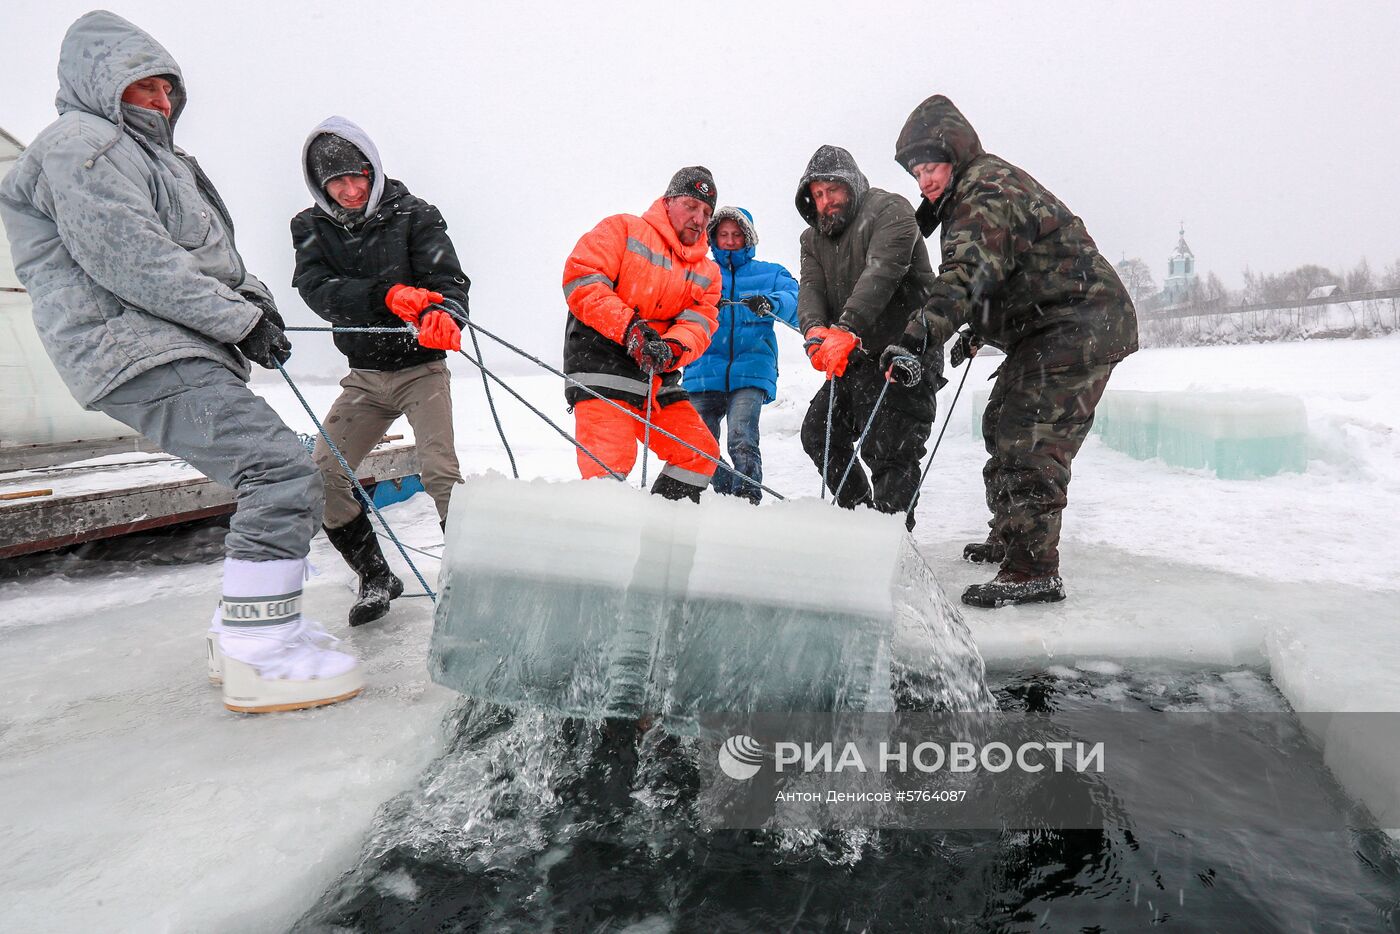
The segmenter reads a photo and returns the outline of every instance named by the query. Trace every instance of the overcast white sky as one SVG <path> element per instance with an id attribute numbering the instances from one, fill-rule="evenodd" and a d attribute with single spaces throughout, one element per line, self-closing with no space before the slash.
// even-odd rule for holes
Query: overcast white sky
<path id="1" fill-rule="evenodd" d="M 1391 101 L 1400 82 L 1400 6 L 1393 0 L 1358 2 L 853 3 L 849 0 L 742 4 L 365 2 L 361 0 L 221 3 L 124 0 L 109 7 L 153 33 L 182 63 L 190 98 L 176 140 L 200 160 L 230 204 L 248 265 L 273 288 L 291 320 L 313 323 L 291 287 L 290 216 L 309 204 L 298 163 L 303 136 L 319 119 L 336 112 L 360 122 L 376 139 L 390 173 L 442 209 L 470 277 L 475 317 L 557 360 L 562 337 L 561 264 L 577 238 L 606 214 L 643 211 L 678 166 L 703 162 L 716 174 L 721 202 L 748 206 L 756 216 L 762 257 L 795 266 L 801 222 L 791 201 L 810 153 L 825 142 L 850 148 L 874 185 L 917 198 L 917 188 L 892 159 L 895 137 L 913 106 L 935 91 L 950 95 L 977 128 L 986 147 L 1028 170 L 1081 215 L 1107 257 L 1142 256 L 1160 283 L 1181 219 L 1200 266 L 1237 288 L 1242 270 L 1282 271 L 1307 261 L 1347 269 L 1365 256 L 1377 271 L 1400 256 L 1400 182 L 1395 178 L 1400 130 Z M 0 14 L 0 125 L 27 141 L 54 118 L 55 63 L 64 30 L 90 5 L 62 0 L 8 0 Z M 344 359 L 317 350 L 294 359 L 337 367 Z"/>

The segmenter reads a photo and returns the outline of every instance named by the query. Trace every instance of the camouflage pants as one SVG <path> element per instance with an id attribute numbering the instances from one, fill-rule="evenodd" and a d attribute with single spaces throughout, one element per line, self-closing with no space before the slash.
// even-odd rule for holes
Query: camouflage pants
<path id="1" fill-rule="evenodd" d="M 1001 366 L 983 417 L 982 432 L 989 458 L 983 470 L 993 538 L 1000 538 L 1008 548 L 1003 568 L 1038 575 L 1058 573 L 1061 520 L 1071 476 L 1071 463 L 1092 427 L 1094 410 L 1102 396 L 1114 363 L 1044 369 L 1038 365 L 1033 348 L 1016 349 Z"/>

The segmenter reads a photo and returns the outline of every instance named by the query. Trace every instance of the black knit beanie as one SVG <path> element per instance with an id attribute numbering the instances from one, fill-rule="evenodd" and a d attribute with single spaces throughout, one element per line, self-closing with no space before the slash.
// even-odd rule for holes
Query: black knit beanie
<path id="1" fill-rule="evenodd" d="M 712 172 L 703 166 L 691 166 L 679 170 L 672 178 L 664 195 L 667 198 L 687 196 L 703 201 L 713 209 L 717 202 L 717 192 Z"/>
<path id="2" fill-rule="evenodd" d="M 929 141 L 919 143 L 898 152 L 897 157 L 906 170 L 912 174 L 915 166 L 924 163 L 954 163 L 954 159 L 947 149 L 937 143 Z"/>
<path id="3" fill-rule="evenodd" d="M 372 175 L 372 167 L 364 153 L 351 142 L 335 134 L 324 133 L 311 142 L 307 152 L 307 163 L 312 178 L 319 188 L 324 188 L 328 181 L 344 175 Z"/>

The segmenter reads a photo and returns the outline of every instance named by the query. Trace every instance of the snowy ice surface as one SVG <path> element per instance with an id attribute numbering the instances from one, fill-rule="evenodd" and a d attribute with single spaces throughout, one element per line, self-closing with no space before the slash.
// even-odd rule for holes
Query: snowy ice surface
<path id="1" fill-rule="evenodd" d="M 429 683 L 423 663 L 432 607 L 426 599 L 400 600 L 391 625 L 352 631 L 345 626 L 349 573 L 321 538 L 311 557 L 328 572 L 308 583 L 305 607 L 368 663 L 368 687 L 350 703 L 291 716 L 243 717 L 225 712 L 199 661 L 204 645 L 203 631 L 218 594 L 218 565 L 139 569 L 127 577 L 59 576 L 3 588 L 7 628 L 0 631 L 0 683 L 5 701 L 0 719 L 0 846 L 0 929 L 11 931 L 125 930 L 210 931 L 283 930 L 305 903 L 353 861 L 372 816 L 386 797 L 409 785 L 438 750 L 438 722 L 456 695 Z M 438 527 L 430 502 L 421 498 L 388 511 L 410 541 L 430 544 Z"/>
<path id="2" fill-rule="evenodd" d="M 400 599 L 387 621 L 352 632 L 344 626 L 352 575 L 320 536 L 311 556 L 323 573 L 307 586 L 307 608 L 367 661 L 371 687 L 351 703 L 315 712 L 252 718 L 226 713 L 204 680 L 202 633 L 219 591 L 218 562 L 177 567 L 134 566 L 113 574 L 55 574 L 0 583 L 0 871 L 0 930 L 284 930 L 353 859 L 379 804 L 411 785 L 439 742 L 439 721 L 457 695 L 428 683 L 425 664 L 432 612 L 427 599 Z M 1070 599 L 1060 604 L 963 613 L 989 667 L 1058 666 L 1055 671 L 1146 659 L 1264 666 L 1297 710 L 1400 710 L 1400 561 L 1395 560 L 1394 525 L 1400 502 L 1400 337 L 1141 351 L 1117 368 L 1110 388 L 1154 390 L 1256 389 L 1300 395 L 1308 410 L 1310 457 L 1307 472 L 1242 482 L 1130 458 L 1091 439 L 1077 460 L 1064 529 L 1063 568 Z M 986 517 L 979 473 L 985 455 L 970 436 L 970 392 L 964 390 L 925 487 L 914 539 L 950 596 L 989 572 L 958 560 L 963 542 L 982 539 Z M 764 482 L 785 494 L 815 498 L 819 482 L 794 436 L 819 377 L 805 364 L 796 336 L 783 332 L 781 396 L 763 415 Z M 1400 781 L 1396 742 L 1329 733 L 1319 724 L 1325 755 L 1343 783 L 1390 826 L 1400 826 L 1392 800 Z M 508 469 L 473 368 L 454 360 L 459 450 L 468 473 Z M 562 480 L 577 477 L 573 449 L 515 402 L 496 396 L 525 476 Z M 431 503 L 421 495 L 386 512 L 410 544 L 429 549 L 441 540 Z M 558 379 L 546 375 L 512 380 L 526 396 L 571 431 Z M 312 427 L 289 391 L 265 377 L 256 385 L 300 432 Z M 333 385 L 306 385 L 314 407 L 324 413 L 339 390 Z M 996 359 L 979 358 L 968 384 L 984 382 Z M 488 362 L 505 362 L 505 353 L 485 343 Z M 770 571 L 782 575 L 786 556 L 774 553 Z M 433 580 L 436 561 L 414 556 Z M 399 556 L 389 560 L 416 591 Z M 962 371 L 939 398 L 946 407 Z"/>

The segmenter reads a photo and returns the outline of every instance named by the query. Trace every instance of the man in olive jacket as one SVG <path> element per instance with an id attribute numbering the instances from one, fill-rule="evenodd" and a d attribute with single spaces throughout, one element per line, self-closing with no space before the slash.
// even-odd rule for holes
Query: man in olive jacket
<path id="1" fill-rule="evenodd" d="M 1078 218 L 1029 174 L 983 149 L 976 132 L 948 98 L 937 94 L 923 102 L 910 116 L 898 138 L 896 158 L 918 181 L 923 198 L 916 216 L 925 237 L 940 225 L 942 262 L 927 305 L 906 331 L 906 343 L 943 345 L 959 328 L 967 328 L 952 351 L 955 366 L 985 343 L 1007 352 L 983 418 L 983 436 L 989 458 L 983 471 L 991 517 L 988 541 L 968 545 L 963 556 L 973 562 L 998 561 L 1002 567 L 993 582 L 968 588 L 962 601 L 980 607 L 1065 599 L 1059 572 L 1058 544 L 1072 461 L 1092 425 L 1093 414 L 1115 364 L 1137 349 L 1136 315 L 1127 291 Z"/>
<path id="2" fill-rule="evenodd" d="M 844 509 L 864 503 L 889 514 L 909 511 L 917 494 L 921 462 L 935 413 L 935 392 L 941 383 L 942 349 L 922 358 L 919 351 L 888 356 L 881 352 L 899 340 L 914 313 L 921 308 L 933 274 L 925 244 L 920 237 L 912 206 L 904 197 L 871 187 L 848 150 L 824 145 L 813 155 L 799 184 L 794 203 L 809 227 L 801 235 L 801 272 L 797 313 L 814 367 L 827 373 L 828 379 L 811 402 L 801 430 L 802 445 L 820 471 L 826 462 L 826 482 Z M 860 462 L 853 465 L 843 484 L 842 476 L 878 400 L 881 404 L 860 452 L 871 473 L 868 480 Z M 831 415 L 829 452 L 827 444 L 828 411 Z"/>

